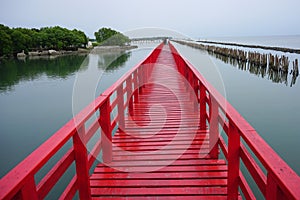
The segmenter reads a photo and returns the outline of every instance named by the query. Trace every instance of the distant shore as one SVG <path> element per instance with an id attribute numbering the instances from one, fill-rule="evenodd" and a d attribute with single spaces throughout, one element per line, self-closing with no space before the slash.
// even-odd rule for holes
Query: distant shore
<path id="1" fill-rule="evenodd" d="M 250 45 L 237 43 L 223 42 L 208 41 L 204 40 L 200 40 L 195 42 L 198 42 L 210 44 L 216 44 L 225 45 L 236 46 L 250 48 L 258 48 L 266 50 L 272 50 L 285 52 L 294 53 L 300 54 L 300 49 L 287 48 L 283 47 L 266 46 L 260 45 Z"/>
<path id="2" fill-rule="evenodd" d="M 112 52 L 124 51 L 133 49 L 138 48 L 138 46 L 132 45 L 128 45 L 124 46 L 98 46 L 94 47 L 94 49 L 90 52 L 94 53 L 109 52 L 111 51 Z"/>
<path id="3" fill-rule="evenodd" d="M 93 48 L 87 49 L 83 48 L 79 48 L 78 50 L 69 51 L 65 50 L 55 51 L 57 50 L 48 50 L 34 51 L 30 51 L 27 53 L 22 52 L 17 54 L 17 59 L 22 60 L 27 59 L 25 58 L 32 59 L 43 59 L 49 57 L 56 57 L 68 55 L 82 55 L 92 53 L 112 52 L 124 51 L 133 49 L 138 48 L 138 46 L 132 45 L 129 46 L 97 46 Z M 9 58 L 13 58 L 13 55 L 12 57 L 8 57 L 2 56 L 4 57 L 0 57 L 0 61 L 2 59 Z"/>

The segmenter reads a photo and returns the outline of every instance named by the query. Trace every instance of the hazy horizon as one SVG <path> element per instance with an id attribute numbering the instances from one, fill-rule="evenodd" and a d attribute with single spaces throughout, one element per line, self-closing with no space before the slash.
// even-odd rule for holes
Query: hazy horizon
<path id="1" fill-rule="evenodd" d="M 156 0 L 150 0 L 138 1 L 134 0 L 122 1 L 115 0 L 102 2 L 95 0 L 87 0 L 84 3 L 78 0 L 66 0 L 62 1 L 56 0 L 51 1 L 31 0 L 2 0 L 0 4 L 0 23 L 10 27 L 38 28 L 52 26 L 60 26 L 72 29 L 78 29 L 84 31 L 90 38 L 94 38 L 94 32 L 103 27 L 110 27 L 124 33 L 139 29 L 148 29 L 150 27 L 155 29 L 174 32 L 192 38 L 242 37 L 273 36 L 300 35 L 300 28 L 296 22 L 300 21 L 298 10 L 300 6 L 300 1 L 296 0 L 278 1 L 265 0 L 265 1 L 254 0 L 250 2 L 234 0 L 223 1 L 219 0 L 207 1 L 207 2 L 192 0 L 182 1 L 176 2 L 169 0 L 160 1 Z"/>

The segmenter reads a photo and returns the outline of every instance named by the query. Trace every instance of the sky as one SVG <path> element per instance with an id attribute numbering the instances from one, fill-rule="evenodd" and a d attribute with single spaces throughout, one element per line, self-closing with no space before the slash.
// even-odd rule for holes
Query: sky
<path id="1" fill-rule="evenodd" d="M 12 27 L 38 28 L 48 26 L 55 26 L 57 25 L 71 29 L 75 28 L 84 31 L 90 38 L 94 38 L 94 32 L 103 27 L 109 27 L 128 34 L 133 37 L 144 36 L 148 36 L 151 32 L 149 28 L 155 28 L 156 35 L 161 30 L 168 30 L 165 32 L 176 32 L 188 37 L 196 39 L 219 37 L 252 36 L 285 35 L 300 35 L 300 17 L 299 12 L 300 4 L 299 0 L 219 0 L 125 0 L 49 0 L 0 0 L 0 23 Z M 139 30 L 139 34 L 133 34 L 134 30 Z"/>

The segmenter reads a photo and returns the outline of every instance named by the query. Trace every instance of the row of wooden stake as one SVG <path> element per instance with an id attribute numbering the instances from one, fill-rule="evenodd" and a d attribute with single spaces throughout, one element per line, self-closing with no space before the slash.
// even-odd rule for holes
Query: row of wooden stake
<path id="1" fill-rule="evenodd" d="M 176 40 L 176 42 L 182 44 L 190 46 L 199 49 L 205 50 L 211 53 L 217 54 L 235 59 L 242 62 L 248 62 L 257 66 L 264 67 L 270 66 L 269 67 L 269 68 L 275 71 L 280 71 L 286 73 L 288 73 L 289 69 L 289 64 L 290 62 L 288 57 L 283 55 L 281 56 L 270 54 L 272 53 L 266 54 L 257 52 L 240 50 L 241 49 L 235 49 L 223 47 L 220 47 L 191 42 L 184 41 L 180 40 Z M 296 59 L 292 62 L 293 64 L 291 72 L 294 76 L 299 76 L 298 60 Z"/>

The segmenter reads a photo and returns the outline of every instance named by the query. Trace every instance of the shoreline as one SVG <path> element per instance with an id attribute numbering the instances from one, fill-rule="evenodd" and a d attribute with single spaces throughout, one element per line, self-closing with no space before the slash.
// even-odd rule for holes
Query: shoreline
<path id="1" fill-rule="evenodd" d="M 128 46 L 97 46 L 93 48 L 88 49 L 80 48 L 78 50 L 74 51 L 60 50 L 61 51 L 51 50 L 31 51 L 26 54 L 23 52 L 17 54 L 17 56 L 12 56 L 14 55 L 8 56 L 4 56 L 0 57 L 0 62 L 1 60 L 10 59 L 14 59 L 21 60 L 30 59 L 34 60 L 36 59 L 55 58 L 70 55 L 83 55 L 91 53 L 113 52 L 120 52 L 133 49 L 138 48 L 138 46 L 132 45 Z"/>
<path id="2" fill-rule="evenodd" d="M 250 45 L 237 43 L 225 42 L 205 41 L 207 40 L 199 40 L 195 42 L 198 42 L 210 44 L 215 44 L 235 46 L 241 47 L 252 48 L 258 48 L 266 50 L 273 50 L 277 51 L 293 53 L 300 54 L 300 49 L 298 49 L 282 47 L 267 46 L 261 45 Z"/>
<path id="3" fill-rule="evenodd" d="M 120 52 L 133 49 L 137 48 L 139 47 L 135 45 L 132 45 L 128 46 L 98 46 L 94 47 L 91 51 L 91 53 L 95 53 L 110 52 L 117 52 L 121 51 Z"/>

